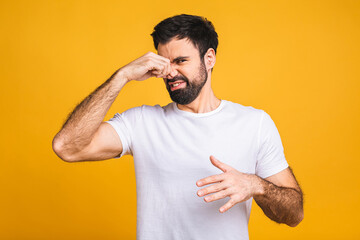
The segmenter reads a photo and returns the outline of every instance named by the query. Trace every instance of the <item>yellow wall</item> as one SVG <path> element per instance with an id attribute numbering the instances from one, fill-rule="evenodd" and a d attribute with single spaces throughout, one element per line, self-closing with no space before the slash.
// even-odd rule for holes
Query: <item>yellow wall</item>
<path id="1" fill-rule="evenodd" d="M 117 69 L 148 51 L 154 51 L 150 34 L 154 25 L 164 18 L 181 13 L 204 15 L 213 22 L 219 35 L 217 62 L 213 74 L 213 88 L 217 97 L 267 111 L 275 121 L 283 141 L 286 157 L 305 193 L 305 219 L 295 228 L 276 224 L 266 217 L 254 201 L 249 227 L 250 239 L 351 239 L 360 238 L 358 222 L 360 195 L 359 173 L 360 73 L 360 1 L 227 1 L 223 4 L 219 1 L 70 1 L 1 1 L 0 6 L 1 85 L 0 178 L 0 239 L 135 239 L 136 215 L 136 196 L 133 160 L 130 156 L 99 162 L 66 163 L 56 157 L 51 148 L 51 141 L 71 110 L 93 90 L 102 83 Z M 106 121 L 116 113 L 143 104 L 167 104 L 170 100 L 162 80 L 153 78 L 143 82 L 130 82 L 122 91 L 106 116 Z"/>

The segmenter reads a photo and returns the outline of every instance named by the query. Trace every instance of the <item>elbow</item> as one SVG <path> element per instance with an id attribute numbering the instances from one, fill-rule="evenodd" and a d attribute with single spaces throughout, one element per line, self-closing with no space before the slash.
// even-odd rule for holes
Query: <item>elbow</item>
<path id="1" fill-rule="evenodd" d="M 290 223 L 287 223 L 287 225 L 291 227 L 295 227 L 303 220 L 304 216 L 304 212 L 302 211 L 301 211 L 297 219 L 295 219 L 297 220 Z"/>
<path id="2" fill-rule="evenodd" d="M 66 154 L 64 150 L 64 146 L 63 142 L 59 140 L 55 137 L 52 142 L 52 148 L 55 154 L 62 160 L 66 162 L 73 162 L 70 157 L 70 156 Z"/>

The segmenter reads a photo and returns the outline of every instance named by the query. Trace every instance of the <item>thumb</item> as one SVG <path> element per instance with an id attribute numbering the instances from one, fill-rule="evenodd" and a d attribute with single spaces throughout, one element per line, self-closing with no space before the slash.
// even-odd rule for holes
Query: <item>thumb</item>
<path id="1" fill-rule="evenodd" d="M 225 172 L 231 169 L 231 167 L 224 163 L 223 163 L 217 159 L 212 155 L 210 155 L 210 159 L 213 165 L 217 167 L 223 171 L 224 172 Z"/>

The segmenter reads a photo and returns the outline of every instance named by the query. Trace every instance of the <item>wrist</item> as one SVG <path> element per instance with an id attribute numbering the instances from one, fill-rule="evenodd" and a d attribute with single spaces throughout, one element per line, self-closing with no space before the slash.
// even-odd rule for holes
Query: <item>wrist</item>
<path id="1" fill-rule="evenodd" d="M 130 81 L 126 76 L 126 75 L 123 69 L 121 68 L 117 70 L 114 75 L 113 80 L 124 85 Z"/>
<path id="2" fill-rule="evenodd" d="M 254 174 L 253 175 L 253 194 L 254 192 L 253 196 L 263 196 L 265 193 L 264 180 L 258 176 Z"/>

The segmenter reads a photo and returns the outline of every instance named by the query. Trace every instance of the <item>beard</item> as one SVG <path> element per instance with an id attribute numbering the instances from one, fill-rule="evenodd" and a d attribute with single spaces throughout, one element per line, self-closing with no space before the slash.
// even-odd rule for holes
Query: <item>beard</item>
<path id="1" fill-rule="evenodd" d="M 208 76 L 205 65 L 202 61 L 199 68 L 199 71 L 197 76 L 194 80 L 190 82 L 189 79 L 184 76 L 175 76 L 173 79 L 169 80 L 167 78 L 167 82 L 166 86 L 172 100 L 177 103 L 183 105 L 184 105 L 188 104 L 192 102 L 196 99 L 207 80 Z M 186 84 L 186 86 L 182 88 L 173 91 L 172 92 L 168 83 L 177 81 L 179 80 L 183 80 Z"/>

